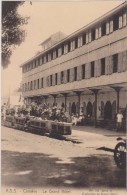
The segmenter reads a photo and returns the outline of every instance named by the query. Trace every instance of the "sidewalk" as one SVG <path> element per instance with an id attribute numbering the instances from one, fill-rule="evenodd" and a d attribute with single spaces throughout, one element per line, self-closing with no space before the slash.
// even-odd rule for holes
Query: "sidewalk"
<path id="1" fill-rule="evenodd" d="M 124 136 L 125 137 L 126 136 L 126 132 L 118 132 L 115 130 L 110 130 L 103 128 L 96 128 L 93 126 L 72 126 L 72 134 L 76 131 L 74 130 L 79 131 L 80 131 L 84 133 L 85 132 L 96 134 L 99 134 L 104 136 L 113 137 L 119 137 L 119 136 L 123 137 Z M 79 134 L 81 134 L 80 132 Z"/>

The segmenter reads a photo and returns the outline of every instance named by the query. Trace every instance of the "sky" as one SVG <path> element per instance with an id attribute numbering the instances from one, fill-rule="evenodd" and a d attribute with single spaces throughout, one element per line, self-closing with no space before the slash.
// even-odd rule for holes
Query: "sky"
<path id="1" fill-rule="evenodd" d="M 48 2 L 40 1 L 32 1 L 32 6 L 30 2 L 26 1 L 25 4 L 18 9 L 19 14 L 23 16 L 30 16 L 28 24 L 24 27 L 27 33 L 26 34 L 25 42 L 24 42 L 19 46 L 15 49 L 11 57 L 11 62 L 7 69 L 1 70 L 1 74 L 2 96 L 8 95 L 10 90 L 11 92 L 19 87 L 22 80 L 22 71 L 20 65 L 35 55 L 40 49 L 39 44 L 49 37 L 51 35 L 59 31 L 60 31 L 68 35 L 88 24 L 97 18 L 101 16 L 114 8 L 125 1 L 106 0 L 97 1 L 99 0 L 93 1 L 75 1 L 70 1 L 46 1 Z"/>

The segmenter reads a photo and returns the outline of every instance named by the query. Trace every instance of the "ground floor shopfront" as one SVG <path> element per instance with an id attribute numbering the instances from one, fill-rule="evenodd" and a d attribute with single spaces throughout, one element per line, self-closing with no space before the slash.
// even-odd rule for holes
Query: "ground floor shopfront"
<path id="1" fill-rule="evenodd" d="M 84 115 L 85 117 L 84 125 L 93 125 L 96 127 L 100 126 L 105 127 L 111 129 L 115 129 L 116 127 L 116 114 L 120 111 L 122 112 L 123 116 L 122 130 L 125 131 L 126 129 L 127 106 L 127 83 L 121 83 L 123 84 L 119 84 L 103 86 L 91 88 L 82 88 L 78 90 L 74 90 L 50 94 L 43 94 L 36 96 L 26 97 L 27 104 L 28 103 L 35 102 L 39 104 L 43 104 L 44 103 L 48 104 L 48 106 L 52 108 L 54 104 L 56 104 L 58 108 L 63 107 L 66 112 L 69 112 L 70 115 Z"/>

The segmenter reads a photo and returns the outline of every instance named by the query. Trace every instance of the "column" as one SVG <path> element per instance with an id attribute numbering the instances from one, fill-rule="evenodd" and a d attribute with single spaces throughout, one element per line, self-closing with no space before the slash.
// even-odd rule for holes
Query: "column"
<path id="1" fill-rule="evenodd" d="M 78 98 L 79 106 L 78 111 L 79 116 L 80 114 L 80 109 L 81 99 L 81 95 L 82 91 L 73 91 L 77 94 Z"/>
<path id="2" fill-rule="evenodd" d="M 65 93 L 62 93 L 62 94 L 65 98 L 65 111 L 66 113 L 67 105 L 67 95 L 69 94 Z"/>
<path id="3" fill-rule="evenodd" d="M 54 105 L 56 105 L 56 100 L 57 94 L 50 94 L 53 96 L 54 100 Z"/>
<path id="4" fill-rule="evenodd" d="M 111 86 L 111 88 L 112 88 L 116 91 L 117 97 L 117 105 L 116 110 L 117 108 L 117 114 L 119 111 L 119 97 L 120 91 L 122 87 L 116 86 Z"/>
<path id="5" fill-rule="evenodd" d="M 95 109 L 94 107 L 95 111 L 94 122 L 94 127 L 97 128 L 97 96 L 100 89 L 88 89 L 90 90 L 94 93 L 95 97 Z"/>

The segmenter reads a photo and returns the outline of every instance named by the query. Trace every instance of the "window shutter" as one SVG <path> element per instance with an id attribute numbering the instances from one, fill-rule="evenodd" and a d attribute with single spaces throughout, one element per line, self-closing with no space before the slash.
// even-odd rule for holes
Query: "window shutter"
<path id="1" fill-rule="evenodd" d="M 123 27 L 125 27 L 127 23 L 127 13 L 124 13 L 123 16 Z"/>
<path id="2" fill-rule="evenodd" d="M 95 77 L 97 77 L 101 75 L 101 61 L 100 60 L 96 60 L 95 63 Z"/>
<path id="3" fill-rule="evenodd" d="M 82 66 L 81 65 L 77 67 L 77 80 L 81 80 L 82 78 Z"/>
<path id="4" fill-rule="evenodd" d="M 109 56 L 109 74 L 112 74 L 113 72 L 113 56 Z"/>
<path id="5" fill-rule="evenodd" d="M 71 68 L 70 71 L 70 82 L 73 82 L 74 80 L 74 68 Z"/>
<path id="6" fill-rule="evenodd" d="M 123 20 L 122 22 L 122 16 L 119 16 L 119 28 L 122 28 L 122 24 Z"/>
<path id="7" fill-rule="evenodd" d="M 75 40 L 73 40 L 73 51 L 75 48 Z"/>
<path id="8" fill-rule="evenodd" d="M 127 51 L 125 51 L 121 54 L 123 54 L 122 57 L 123 55 L 122 60 L 123 58 L 123 64 L 122 69 L 123 71 L 127 70 Z"/>
<path id="9" fill-rule="evenodd" d="M 123 53 L 119 53 L 118 56 L 118 72 L 122 72 L 123 70 Z"/>
<path id="10" fill-rule="evenodd" d="M 85 71 L 86 75 L 86 78 L 90 78 L 91 71 L 91 67 L 90 63 L 87 63 L 85 67 L 86 67 L 86 73 Z"/>
<path id="11" fill-rule="evenodd" d="M 86 45 L 89 41 L 88 40 L 88 31 L 86 34 Z"/>
<path id="12" fill-rule="evenodd" d="M 50 86 L 49 83 L 49 77 L 50 76 L 46 77 L 46 86 L 49 87 Z"/>
<path id="13" fill-rule="evenodd" d="M 106 25 L 106 34 L 109 34 L 109 22 L 107 22 Z"/>
<path id="14" fill-rule="evenodd" d="M 44 63 L 46 63 L 46 54 L 44 57 Z"/>
<path id="15" fill-rule="evenodd" d="M 114 32 L 113 31 L 113 20 L 111 20 L 110 23 L 110 33 Z"/>
<path id="16" fill-rule="evenodd" d="M 94 38 L 98 39 L 99 35 L 98 37 L 98 28 L 96 28 L 96 32 L 95 36 L 97 37 Z"/>
<path id="17" fill-rule="evenodd" d="M 109 73 L 109 56 L 105 58 L 105 74 L 108 75 Z"/>
<path id="18" fill-rule="evenodd" d="M 65 70 L 64 73 L 64 79 L 63 83 L 67 83 L 67 70 Z"/>
<path id="19" fill-rule="evenodd" d="M 61 73 L 60 71 L 57 75 L 57 83 L 58 85 L 61 84 Z"/>
<path id="20" fill-rule="evenodd" d="M 43 88 L 47 87 L 46 86 L 46 77 L 43 77 Z"/>

